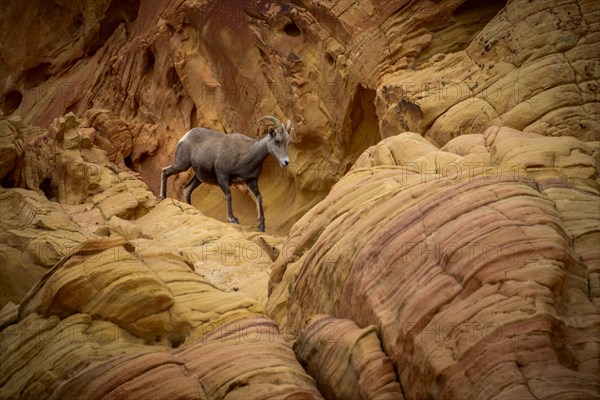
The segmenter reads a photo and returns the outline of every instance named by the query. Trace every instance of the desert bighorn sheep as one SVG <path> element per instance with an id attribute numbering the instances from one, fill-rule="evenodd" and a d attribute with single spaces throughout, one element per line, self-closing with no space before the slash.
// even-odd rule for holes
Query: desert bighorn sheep
<path id="1" fill-rule="evenodd" d="M 218 185 L 224 193 L 227 205 L 228 219 L 230 223 L 239 223 L 232 211 L 230 185 L 236 183 L 244 183 L 255 197 L 258 207 L 258 229 L 264 232 L 265 226 L 262 200 L 257 181 L 261 172 L 263 163 L 269 153 L 278 160 L 281 167 L 287 167 L 289 163 L 288 152 L 288 145 L 290 140 L 291 120 L 284 126 L 277 118 L 270 116 L 263 116 L 257 121 L 266 120 L 272 122 L 275 127 L 270 127 L 267 134 L 258 139 L 253 139 L 239 133 L 226 134 L 205 128 L 194 128 L 187 132 L 177 144 L 174 164 L 162 169 L 162 177 L 159 201 L 166 197 L 166 183 L 169 176 L 185 171 L 192 167 L 194 172 L 192 179 L 185 185 L 183 190 L 186 202 L 191 205 L 191 192 L 203 183 Z"/>

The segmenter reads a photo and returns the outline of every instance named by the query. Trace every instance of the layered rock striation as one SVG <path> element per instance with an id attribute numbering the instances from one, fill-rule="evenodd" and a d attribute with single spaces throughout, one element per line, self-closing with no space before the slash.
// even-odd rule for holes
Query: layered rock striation
<path id="1" fill-rule="evenodd" d="M 376 332 L 370 352 L 372 361 L 379 346 L 394 365 L 405 399 L 596 398 L 599 394 L 600 268 L 600 201 L 598 181 L 599 153 L 598 142 L 588 144 L 572 137 L 550 138 L 506 128 L 491 127 L 482 134 L 460 136 L 439 149 L 418 134 L 406 133 L 386 139 L 366 151 L 326 198 L 303 217 L 293 228 L 284 246 L 294 250 L 282 253 L 273 266 L 267 310 L 283 329 L 303 338 L 297 352 L 326 394 L 337 387 L 337 394 L 329 398 L 344 398 L 342 388 L 367 376 L 369 367 L 361 367 L 356 346 L 366 341 L 367 332 Z M 356 326 L 352 347 L 341 337 L 349 337 L 348 324 Z M 318 368 L 314 365 L 343 365 L 351 371 L 345 376 L 339 368 Z M 324 325 L 321 337 L 311 333 L 315 324 Z M 387 376 L 382 370 L 376 376 Z M 348 377 L 357 374 L 358 380 Z"/>
<path id="2" fill-rule="evenodd" d="M 95 130 L 80 128 L 79 122 L 72 113 L 55 120 L 48 130 L 23 124 L 22 119 L 0 117 L 0 147 L 2 151 L 3 166 L 1 176 L 4 187 L 0 189 L 0 207 L 2 211 L 0 242 L 3 262 L 2 275 L 2 307 L 7 301 L 18 302 L 41 275 L 45 268 L 51 267 L 87 239 L 108 234 L 107 222 L 111 217 L 136 218 L 148 212 L 156 203 L 155 198 L 144 183 L 128 172 L 122 172 L 108 160 L 103 152 L 92 144 Z"/>
<path id="3" fill-rule="evenodd" d="M 381 121 L 381 131 L 391 135 L 406 131 L 418 132 L 442 146 L 456 136 L 484 131 L 489 126 L 500 125 L 548 136 L 574 136 L 586 141 L 600 140 L 599 102 L 600 52 L 598 44 L 598 34 L 600 27 L 600 11 L 593 1 L 534 2 L 526 1 L 509 1 L 460 51 L 448 52 L 434 46 L 436 39 L 419 55 L 418 66 L 414 71 L 399 71 L 383 76 L 377 89 L 377 113 Z M 469 19 L 477 20 L 477 14 L 469 6 L 461 9 Z M 437 36 L 453 35 L 451 32 L 440 31 Z"/>
<path id="4" fill-rule="evenodd" d="M 191 206 L 170 199 L 158 204 L 146 185 L 130 172 L 121 172 L 104 151 L 91 144 L 89 136 L 99 133 L 93 128 L 81 128 L 73 114 L 55 120 L 50 130 L 32 128 L 13 118 L 1 120 L 3 147 L 15 157 L 4 172 L 5 181 L 20 187 L 0 188 L 2 307 L 0 314 L 0 397 L 8 399 L 122 398 L 217 399 L 322 398 L 312 377 L 306 373 L 275 322 L 266 316 L 264 308 L 270 266 L 281 250 L 281 239 L 210 219 Z"/>
<path id="5" fill-rule="evenodd" d="M 158 255 L 139 249 L 125 239 L 116 237 L 86 241 L 53 267 L 11 313 L 9 307 L 2 312 L 2 384 L 0 390 L 3 398 L 62 399 L 66 398 L 115 399 L 149 397 L 160 399 L 212 399 L 237 398 L 262 399 L 288 397 L 321 398 L 312 379 L 304 371 L 279 333 L 276 324 L 264 316 L 262 305 L 247 295 L 222 291 L 193 271 L 181 257 Z"/>
<path id="6" fill-rule="evenodd" d="M 592 0 L 530 1 L 329 1 L 197 0 L 109 1 L 35 0 L 2 4 L 0 57 L 0 397 L 10 399 L 120 398 L 241 399 L 310 398 L 345 399 L 595 399 L 600 397 L 600 191 L 599 48 L 600 9 Z M 161 168 L 171 163 L 177 141 L 191 127 L 200 126 L 257 137 L 265 132 L 256 120 L 266 114 L 294 121 L 291 166 L 284 171 L 268 158 L 260 180 L 269 234 L 255 232 L 255 203 L 241 191 L 234 191 L 234 204 L 242 226 L 227 225 L 221 191 L 203 184 L 193 198 L 194 207 L 177 201 L 187 174 L 169 179 L 169 199 L 156 204 Z"/>
<path id="7" fill-rule="evenodd" d="M 133 1 L 123 5 L 117 1 L 36 1 L 9 3 L 1 18 L 7 29 L 2 32 L 0 79 L 2 108 L 7 115 L 22 115 L 24 122 L 47 127 L 58 115 L 74 112 L 99 133 L 94 142 L 107 151 L 112 161 L 138 171 L 155 195 L 158 191 L 161 168 L 171 163 L 176 143 L 190 127 L 201 126 L 227 132 L 241 132 L 254 137 L 265 131 L 256 121 L 261 115 L 270 114 L 294 121 L 295 139 L 291 149 L 292 167 L 283 171 L 269 159 L 261 181 L 272 233 L 283 234 L 342 177 L 363 151 L 383 138 L 411 130 L 426 136 L 442 146 L 458 134 L 480 133 L 489 126 L 500 125 L 551 136 L 571 135 L 586 140 L 599 140 L 598 101 L 600 11 L 592 0 L 573 0 L 554 3 L 527 0 L 482 2 L 468 1 L 316 1 L 274 2 L 251 0 L 222 1 Z M 193 202 L 207 214 L 224 220 L 225 213 L 219 190 L 207 186 L 200 188 Z M 234 203 L 246 224 L 251 223 L 252 198 L 234 190 Z M 172 178 L 169 191 L 177 198 L 188 176 Z M 31 30 L 41 14 L 45 22 L 39 30 Z"/>
<path id="8" fill-rule="evenodd" d="M 136 398 L 147 392 L 158 398 L 336 398 L 409 399 L 432 398 L 594 398 L 598 396 L 600 257 L 598 250 L 600 216 L 598 180 L 600 145 L 570 137 L 551 138 L 494 126 L 482 134 L 462 135 L 440 149 L 416 133 L 402 133 L 366 150 L 327 197 L 298 222 L 285 240 L 213 220 L 189 205 L 168 199 L 156 206 L 152 195 L 134 175 L 120 172 L 98 148 L 55 146 L 46 161 L 57 166 L 69 155 L 97 161 L 98 172 L 123 181 L 91 185 L 58 174 L 45 178 L 45 163 L 33 164 L 25 175 L 49 180 L 44 189 L 4 188 L 0 194 L 3 210 L 3 306 L 0 316 L 3 398 Z M 72 115 L 56 121 L 52 130 L 70 142 L 83 135 Z M 6 175 L 27 186 L 22 170 L 32 157 L 17 152 L 15 168 Z M 15 148 L 22 148 L 23 137 L 15 134 Z M 113 201 L 125 194 L 137 201 Z"/>

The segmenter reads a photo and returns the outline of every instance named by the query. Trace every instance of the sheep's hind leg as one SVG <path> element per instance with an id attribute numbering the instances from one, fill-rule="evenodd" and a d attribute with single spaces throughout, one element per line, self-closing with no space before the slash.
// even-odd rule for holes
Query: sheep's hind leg
<path id="1" fill-rule="evenodd" d="M 202 182 L 194 175 L 190 181 L 184 186 L 183 191 L 184 197 L 186 202 L 191 205 L 191 197 L 192 193 Z"/>
<path id="2" fill-rule="evenodd" d="M 167 178 L 172 175 L 182 172 L 189 169 L 190 165 L 188 165 L 181 163 L 176 163 L 172 165 L 164 168 L 163 167 L 162 171 L 160 194 L 158 201 L 162 201 L 166 198 L 166 194 Z"/>
<path id="3" fill-rule="evenodd" d="M 229 222 L 232 223 L 239 224 L 239 220 L 233 215 L 231 199 L 231 192 L 229 184 L 229 179 L 224 178 L 218 179 L 219 188 L 220 187 L 224 194 L 227 206 L 228 218 Z"/>
<path id="4" fill-rule="evenodd" d="M 258 188 L 257 180 L 250 180 L 246 182 L 246 185 L 250 191 L 251 191 L 255 198 L 257 203 L 258 215 L 258 228 L 261 232 L 265 232 L 265 223 L 263 207 L 262 202 L 262 197 Z"/>

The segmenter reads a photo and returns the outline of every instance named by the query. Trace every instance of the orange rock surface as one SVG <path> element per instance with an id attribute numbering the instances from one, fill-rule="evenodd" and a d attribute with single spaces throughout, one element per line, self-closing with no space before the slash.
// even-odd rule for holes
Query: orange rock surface
<path id="1" fill-rule="evenodd" d="M 135 246 L 123 238 L 90 240 L 85 242 L 53 267 L 19 304 L 18 311 L 2 318 L 2 378 L 0 392 L 3 398 L 36 398 L 137 399 L 144 396 L 160 399 L 246 398 L 251 399 L 278 398 L 283 395 L 321 398 L 312 379 L 304 371 L 279 333 L 276 324 L 262 314 L 263 307 L 254 300 L 242 294 L 221 291 L 194 272 L 181 258 L 151 255 L 144 251 L 135 251 Z"/>
<path id="2" fill-rule="evenodd" d="M 411 399 L 573 398 L 592 399 L 600 395 L 598 333 L 600 329 L 600 251 L 599 148 L 570 137 L 550 138 L 494 126 L 482 134 L 462 136 L 449 142 L 441 151 L 419 135 L 409 132 L 383 140 L 363 153 L 351 171 L 335 185 L 330 194 L 294 226 L 276 263 L 271 278 L 268 311 L 285 332 L 298 332 L 307 337 L 314 328 L 305 321 L 325 313 L 360 326 L 376 328 L 383 350 L 393 361 L 405 397 Z M 317 337 L 299 350 L 302 358 L 307 346 L 316 346 L 311 356 L 325 352 L 338 361 L 328 360 L 321 365 L 347 365 L 346 358 L 354 351 L 342 342 L 325 343 Z M 331 368 L 315 370 L 317 382 L 333 380 Z M 321 332 L 329 337 L 339 329 L 333 323 Z"/>
<path id="3" fill-rule="evenodd" d="M 0 76 L 2 108 L 6 114 L 22 115 L 24 122 L 47 127 L 56 117 L 72 111 L 86 118 L 83 125 L 98 128 L 95 143 L 108 152 L 111 161 L 137 170 L 155 195 L 158 190 L 161 167 L 171 164 L 176 143 L 190 127 L 199 126 L 254 136 L 260 134 L 257 118 L 267 113 L 294 121 L 295 139 L 291 151 L 292 166 L 283 171 L 269 158 L 261 182 L 270 233 L 283 234 L 339 180 L 364 149 L 384 138 L 409 130 L 426 135 L 442 145 L 459 134 L 482 132 L 488 126 L 501 125 L 552 136 L 572 135 L 587 140 L 599 140 L 598 99 L 600 14 L 593 0 L 563 1 L 552 7 L 524 0 L 506 2 L 441 1 L 330 1 L 268 2 L 255 0 L 217 1 L 130 1 L 125 6 L 115 1 L 34 1 L 8 3 L 2 17 L 2 40 Z M 226 220 L 220 190 L 205 185 L 194 197 L 194 204 L 209 215 Z M 250 196 L 234 190 L 234 204 L 246 225 L 254 222 L 254 205 Z M 181 199 L 181 188 L 188 178 L 182 174 L 169 182 L 171 196 Z M 41 14 L 46 22 L 38 29 L 31 29 Z"/>
<path id="4" fill-rule="evenodd" d="M 531 1 L 417 0 L 268 0 L 32 0 L 2 2 L 0 19 L 0 397 L 4 399 L 313 399 L 600 399 L 600 9 L 594 0 Z M 256 120 L 265 114 L 293 122 L 289 169 L 267 157 L 260 181 L 268 232 L 256 232 L 256 206 L 246 191 L 233 189 L 233 207 L 242 224 L 228 225 L 221 190 L 204 184 L 194 194 L 191 206 L 178 201 L 189 173 L 169 178 L 167 201 L 156 203 L 162 168 L 172 163 L 176 142 L 195 125 L 255 137 L 265 132 Z"/>

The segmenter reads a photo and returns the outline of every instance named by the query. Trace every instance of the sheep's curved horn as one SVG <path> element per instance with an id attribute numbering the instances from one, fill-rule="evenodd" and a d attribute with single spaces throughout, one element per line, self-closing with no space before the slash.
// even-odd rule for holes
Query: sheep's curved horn
<path id="1" fill-rule="evenodd" d="M 289 132 L 290 129 L 292 124 L 291 120 L 288 119 L 287 123 L 286 128 L 285 130 Z"/>
<path id="2" fill-rule="evenodd" d="M 281 122 L 276 118 L 272 116 L 267 115 L 259 118 L 258 121 L 264 120 L 268 120 L 272 122 L 276 125 L 277 128 L 283 128 L 283 126 Z"/>

